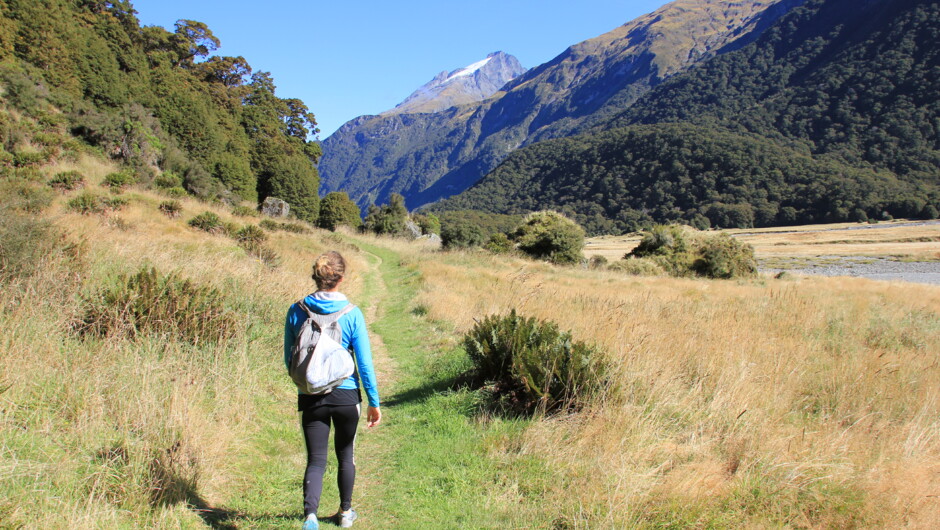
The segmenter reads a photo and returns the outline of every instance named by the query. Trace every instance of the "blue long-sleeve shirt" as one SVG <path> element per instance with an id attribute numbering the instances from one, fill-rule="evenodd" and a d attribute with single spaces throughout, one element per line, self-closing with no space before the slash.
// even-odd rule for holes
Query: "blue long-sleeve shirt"
<path id="1" fill-rule="evenodd" d="M 353 374 L 336 388 L 358 390 L 360 379 L 366 393 L 369 406 L 379 407 L 380 403 L 373 364 L 370 344 L 363 313 L 357 306 L 338 319 L 342 333 L 342 346 L 353 353 L 357 367 Z M 319 314 L 331 314 L 342 309 L 349 303 L 345 295 L 337 292 L 318 291 L 304 297 L 304 303 L 312 311 Z M 289 368 L 294 344 L 307 315 L 305 311 L 295 303 L 289 309 L 286 317 L 284 337 L 284 364 Z"/>

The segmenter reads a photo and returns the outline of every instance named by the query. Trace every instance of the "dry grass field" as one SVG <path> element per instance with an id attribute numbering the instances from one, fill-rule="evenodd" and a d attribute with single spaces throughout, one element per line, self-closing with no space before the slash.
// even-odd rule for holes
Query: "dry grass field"
<path id="1" fill-rule="evenodd" d="M 848 223 L 755 229 L 731 229 L 722 231 L 753 245 L 759 261 L 785 258 L 808 259 L 821 256 L 850 256 L 883 257 L 914 261 L 940 261 L 940 221 L 892 221 L 873 224 Z M 584 253 L 588 257 L 599 255 L 613 261 L 620 259 L 640 242 L 641 236 L 637 234 L 621 236 L 604 236 L 587 239 Z"/>
<path id="2" fill-rule="evenodd" d="M 284 432 L 266 426 L 292 396 L 277 359 L 284 305 L 308 291 L 309 258 L 333 246 L 345 251 L 353 270 L 366 272 L 382 259 L 353 245 L 384 247 L 386 264 L 417 277 L 417 297 L 402 306 L 422 308 L 435 333 L 421 337 L 427 348 L 450 352 L 477 318 L 511 310 L 556 323 L 579 339 L 597 344 L 617 375 L 607 392 L 580 412 L 535 419 L 517 431 L 483 430 L 502 419 L 481 413 L 471 421 L 486 433 L 483 453 L 469 460 L 485 462 L 488 508 L 505 516 L 509 527 L 568 528 L 802 527 L 940 527 L 940 287 L 845 278 L 804 277 L 734 281 L 629 276 L 615 272 L 562 267 L 481 252 L 445 252 L 405 241 L 312 231 L 308 234 L 270 233 L 268 243 L 281 257 L 275 269 L 253 258 L 231 238 L 192 230 L 184 221 L 208 209 L 239 225 L 258 221 L 233 217 L 229 209 L 184 198 L 181 218 L 169 220 L 156 209 L 163 196 L 131 188 L 125 209 L 103 216 L 72 213 L 63 204 L 78 191 L 59 198 L 44 214 L 76 248 L 74 260 L 50 255 L 35 275 L 5 286 L 0 301 L 0 493 L 0 526 L 47 527 L 68 519 L 75 528 L 141 527 L 194 528 L 208 524 L 192 507 L 244 502 L 277 528 L 295 525 L 282 491 L 293 491 L 292 470 L 302 464 L 299 441 L 285 442 L 285 432 L 298 436 L 285 419 Z M 239 332 L 227 343 L 192 345 L 170 335 L 82 339 L 64 331 L 96 290 L 115 283 L 116 276 L 148 266 L 225 292 L 239 320 Z M 757 230 L 740 233 L 765 259 L 777 250 L 835 255 L 861 252 L 855 245 L 879 249 L 874 255 L 931 256 L 940 225 L 881 224 L 864 230 Z M 593 239 L 585 252 L 618 258 L 637 241 L 628 238 Z M 345 288 L 354 299 L 383 296 L 365 274 L 355 276 Z M 79 160 L 91 187 L 111 168 Z M 444 426 L 464 412 L 443 407 L 432 411 Z M 241 467 L 247 460 L 272 471 L 262 479 Z M 478 493 L 477 483 L 468 482 L 463 490 Z M 417 501 L 403 496 L 406 513 Z M 910 245 L 927 245 L 919 255 Z"/>
<path id="3" fill-rule="evenodd" d="M 726 281 L 625 277 L 614 273 L 563 268 L 478 254 L 423 254 L 411 257 L 427 282 L 420 300 L 435 318 L 452 324 L 456 334 L 469 328 L 475 319 L 515 308 L 523 314 L 553 321 L 580 339 L 597 343 L 607 351 L 619 373 L 619 385 L 587 411 L 534 423 L 523 438 L 495 442 L 492 450 L 507 462 L 507 481 L 517 480 L 508 464 L 538 455 L 559 472 L 535 491 L 559 511 L 560 524 L 566 527 L 819 527 L 896 526 L 934 528 L 940 525 L 940 329 L 940 287 L 876 282 L 863 279 L 800 278 L 785 280 Z"/>

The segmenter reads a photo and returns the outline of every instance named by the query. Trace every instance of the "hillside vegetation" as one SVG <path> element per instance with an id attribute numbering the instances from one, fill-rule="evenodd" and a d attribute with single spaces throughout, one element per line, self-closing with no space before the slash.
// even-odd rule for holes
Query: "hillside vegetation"
<path id="1" fill-rule="evenodd" d="M 166 196 L 138 185 L 116 188 L 107 184 L 117 168 L 101 158 L 84 155 L 2 177 L 0 325 L 4 352 L 0 362 L 0 520 L 3 526 L 150 527 L 297 527 L 304 450 L 294 411 L 294 389 L 284 372 L 280 351 L 285 307 L 310 289 L 309 261 L 323 249 L 338 248 L 351 262 L 347 294 L 366 311 L 376 349 L 386 420 L 377 430 L 364 429 L 357 443 L 361 475 L 355 498 L 362 528 L 494 526 L 550 528 L 732 526 L 937 526 L 940 516 L 933 498 L 939 455 L 940 291 L 932 287 L 842 279 L 723 281 L 632 276 L 475 252 L 444 252 L 406 241 L 316 230 L 292 231 L 189 198 L 178 198 L 179 209 L 160 211 Z M 514 311 L 550 337 L 557 334 L 604 366 L 603 381 L 561 414 L 507 417 L 491 406 L 498 387 L 470 385 L 466 375 L 473 365 L 461 346 L 475 322 Z M 83 188 L 56 191 L 43 180 L 71 170 L 83 176 Z M 216 215 L 223 229 L 205 232 L 188 221 Z M 262 260 L 245 241 L 249 234 L 277 257 Z M 529 352 L 525 365 L 543 375 L 549 366 Z M 89 195 L 107 208 L 84 210 Z M 328 487 L 324 507 L 337 502 Z M 245 227 L 267 226 L 262 237 Z"/>
<path id="2" fill-rule="evenodd" d="M 940 212 L 940 137 L 934 124 L 940 112 L 939 54 L 934 43 L 940 27 L 940 8 L 936 3 L 872 1 L 863 5 L 843 0 L 815 0 L 790 12 L 750 45 L 709 60 L 662 83 L 597 133 L 541 143 L 519 150 L 473 188 L 439 206 L 446 209 L 478 209 L 499 213 L 518 213 L 535 208 L 555 208 L 567 213 L 595 234 L 630 231 L 655 222 L 680 221 L 698 226 L 741 227 L 887 219 L 891 217 L 936 218 Z"/>
<path id="3" fill-rule="evenodd" d="M 0 2 L 0 75 L 8 104 L 28 116 L 64 127 L 109 157 L 132 167 L 141 179 L 148 182 L 165 172 L 171 173 L 187 191 L 204 198 L 257 201 L 271 195 L 289 201 L 300 218 L 315 221 L 318 213 L 318 175 L 314 165 L 320 156 L 319 144 L 306 142 L 308 134 L 317 130 L 314 116 L 301 100 L 276 97 L 274 80 L 268 72 L 254 70 L 243 58 L 212 55 L 221 42 L 203 22 L 181 19 L 171 33 L 158 26 L 141 27 L 130 1 L 4 0 Z M 58 155 L 44 149 L 46 159 Z M 13 147 L 8 135 L 6 151 Z"/>

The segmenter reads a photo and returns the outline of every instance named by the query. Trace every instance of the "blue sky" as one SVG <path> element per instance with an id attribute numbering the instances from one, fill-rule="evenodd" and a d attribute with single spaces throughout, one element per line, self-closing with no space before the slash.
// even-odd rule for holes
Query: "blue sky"
<path id="1" fill-rule="evenodd" d="M 393 2 L 370 0 L 321 2 L 289 0 L 263 2 L 239 0 L 134 0 L 142 25 L 160 25 L 172 31 L 177 18 L 203 21 L 223 43 L 217 54 L 245 57 L 254 69 L 272 72 L 279 97 L 302 98 L 317 118 L 323 139 L 348 120 L 364 114 L 373 114 L 392 108 L 436 74 L 466 66 L 497 50 L 515 55 L 527 69 L 550 60 L 571 45 L 606 32 L 666 3 L 662 0 L 583 0 L 579 2 L 552 0 L 483 0 L 463 2 L 416 0 Z"/>

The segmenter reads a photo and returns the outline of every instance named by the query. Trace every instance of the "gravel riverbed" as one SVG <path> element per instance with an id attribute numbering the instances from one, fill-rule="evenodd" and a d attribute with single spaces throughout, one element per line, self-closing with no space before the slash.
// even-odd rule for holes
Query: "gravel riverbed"
<path id="1" fill-rule="evenodd" d="M 760 268 L 761 272 L 774 274 L 785 271 L 794 274 L 832 276 L 843 276 L 862 277 L 879 280 L 909 282 L 940 285 L 940 261 L 924 262 L 905 262 L 882 258 L 835 256 L 821 256 L 806 262 L 798 267 L 768 268 Z"/>

